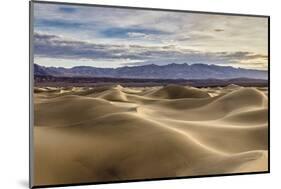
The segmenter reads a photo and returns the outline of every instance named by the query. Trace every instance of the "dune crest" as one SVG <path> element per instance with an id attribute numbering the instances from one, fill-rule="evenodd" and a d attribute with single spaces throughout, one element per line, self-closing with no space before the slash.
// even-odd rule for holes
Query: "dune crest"
<path id="1" fill-rule="evenodd" d="M 161 87 L 163 88 L 150 92 L 152 93 L 147 94 L 147 96 L 157 98 L 173 99 L 186 98 L 205 98 L 210 97 L 208 93 L 192 87 L 186 87 L 175 85 L 168 85 L 164 87 Z"/>

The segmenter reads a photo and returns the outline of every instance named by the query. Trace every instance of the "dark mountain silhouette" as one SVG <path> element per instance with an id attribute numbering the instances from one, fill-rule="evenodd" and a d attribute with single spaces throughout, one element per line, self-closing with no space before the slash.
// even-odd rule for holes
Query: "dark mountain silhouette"
<path id="1" fill-rule="evenodd" d="M 135 79 L 139 78 L 152 79 L 207 79 L 211 78 L 216 79 L 246 78 L 261 79 L 268 79 L 268 71 L 246 69 L 240 68 L 236 68 L 229 66 L 222 66 L 202 64 L 177 64 L 174 63 L 170 64 L 161 66 L 153 64 L 146 65 L 140 66 L 134 66 L 128 67 L 128 66 L 116 68 L 101 68 L 86 66 L 79 66 L 71 68 L 55 67 L 47 67 L 34 64 L 34 76 L 44 76 L 67 77 L 93 77 L 122 78 L 131 78 Z"/>

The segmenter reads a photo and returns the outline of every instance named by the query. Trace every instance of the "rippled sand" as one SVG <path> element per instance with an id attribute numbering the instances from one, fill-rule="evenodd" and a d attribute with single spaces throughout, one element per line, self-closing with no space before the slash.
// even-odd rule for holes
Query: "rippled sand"
<path id="1" fill-rule="evenodd" d="M 201 175 L 264 171 L 268 170 L 268 105 L 267 88 L 246 88 L 234 85 L 223 87 L 196 89 L 198 88 L 171 85 L 162 87 L 125 88 L 121 86 L 108 87 L 84 88 L 75 87 L 63 88 L 46 87 L 34 89 L 35 126 L 34 131 L 35 185 L 45 185 L 111 181 Z"/>

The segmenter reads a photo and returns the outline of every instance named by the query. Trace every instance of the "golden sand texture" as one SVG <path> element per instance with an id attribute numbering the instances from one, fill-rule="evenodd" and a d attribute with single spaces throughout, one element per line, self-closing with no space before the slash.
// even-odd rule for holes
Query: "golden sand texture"
<path id="1" fill-rule="evenodd" d="M 248 88 L 232 85 L 227 87 L 205 88 L 200 89 L 184 86 L 169 85 L 162 87 L 126 88 L 121 86 L 84 88 L 80 87 L 66 88 L 35 88 L 34 93 L 34 168 L 34 185 L 67 184 L 89 182 L 98 182 L 187 176 L 249 172 L 267 171 L 268 167 L 268 104 L 267 89 Z"/>

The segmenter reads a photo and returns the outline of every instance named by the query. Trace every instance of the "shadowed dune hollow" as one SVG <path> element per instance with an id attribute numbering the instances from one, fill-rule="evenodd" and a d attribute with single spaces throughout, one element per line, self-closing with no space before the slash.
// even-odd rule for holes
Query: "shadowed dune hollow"
<path id="1" fill-rule="evenodd" d="M 35 185 L 66 184 L 74 183 L 116 181 L 125 180 L 189 176 L 200 175 L 234 173 L 268 171 L 268 104 L 267 89 L 261 88 L 242 87 L 234 85 L 212 88 L 197 88 L 173 85 L 158 87 L 126 88 L 118 85 L 109 87 L 73 87 L 63 88 L 47 87 L 34 89 L 34 163 Z"/>

